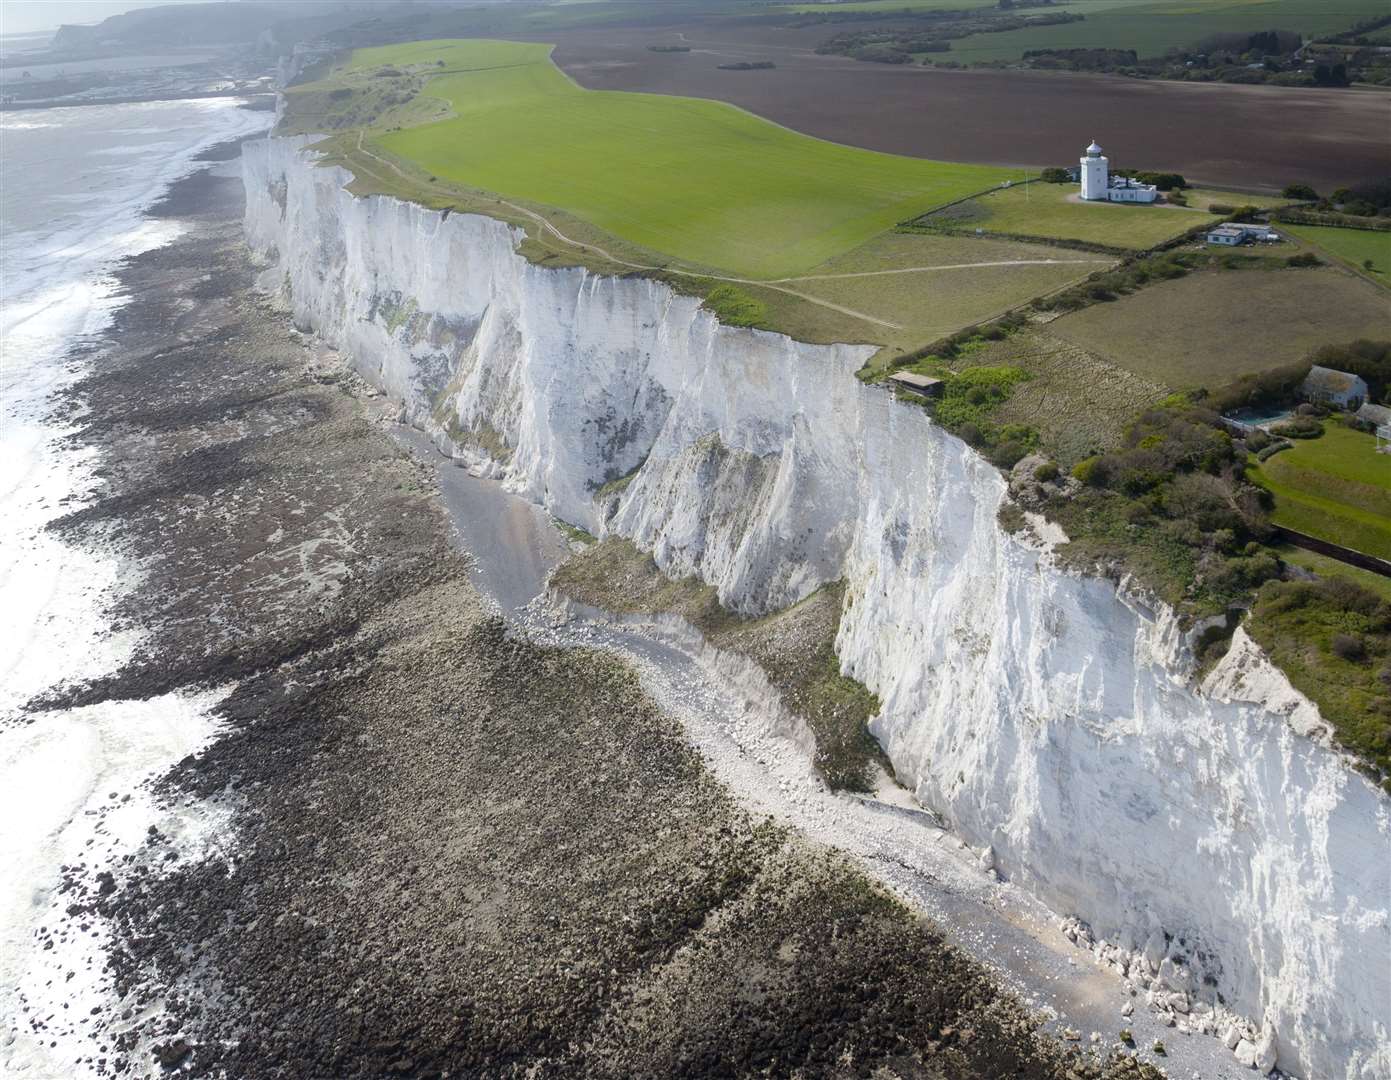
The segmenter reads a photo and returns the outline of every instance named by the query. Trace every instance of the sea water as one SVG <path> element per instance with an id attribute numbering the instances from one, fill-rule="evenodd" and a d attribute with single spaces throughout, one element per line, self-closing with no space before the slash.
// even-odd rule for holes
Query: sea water
<path id="1" fill-rule="evenodd" d="M 95 491 L 93 454 L 62 442 L 71 429 L 53 415 L 54 398 L 102 362 L 97 339 L 122 301 L 112 274 L 120 259 L 173 241 L 181 227 L 145 214 L 173 181 L 193 170 L 200 149 L 267 128 L 270 114 L 242 109 L 234 98 L 0 112 L 0 1076 L 79 1077 L 94 1074 L 93 1060 L 115 1057 L 93 1031 L 92 1008 L 108 999 L 101 924 L 59 926 L 70 898 L 58 892 L 64 866 L 81 867 L 89 877 L 137 847 L 151 823 L 179 832 L 178 810 L 155 802 L 148 783 L 213 737 L 212 695 L 183 695 L 49 711 L 25 707 L 52 687 L 113 672 L 132 653 L 139 631 L 112 633 L 107 615 L 114 600 L 140 583 L 117 551 L 75 547 L 44 531 L 49 522 L 84 505 Z"/>

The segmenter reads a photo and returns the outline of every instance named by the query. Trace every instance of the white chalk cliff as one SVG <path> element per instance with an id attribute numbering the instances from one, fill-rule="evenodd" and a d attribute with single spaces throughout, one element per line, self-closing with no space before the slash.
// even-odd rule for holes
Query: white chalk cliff
<path id="1" fill-rule="evenodd" d="M 401 402 L 409 418 L 464 454 L 491 455 L 498 476 L 566 521 L 631 538 L 671 574 L 699 573 L 730 607 L 749 613 L 780 607 L 839 577 L 849 583 L 837 648 L 845 671 L 876 691 L 885 707 L 873 727 L 903 781 L 975 846 L 991 845 L 998 869 L 1063 914 L 1076 914 L 1142 984 L 1196 1005 L 1219 992 L 1232 1009 L 1262 1025 L 1237 1050 L 1303 1077 L 1391 1076 L 1391 802 L 1315 736 L 1317 713 L 1244 635 L 1201 691 L 1192 685 L 1192 660 L 1173 612 L 1149 608 L 1108 582 L 1058 570 L 1045 550 L 1004 533 L 996 522 L 1006 485 L 995 469 L 921 413 L 854 379 L 867 348 L 805 345 L 779 335 L 723 326 L 693 300 L 650 280 L 535 267 L 515 252 L 520 233 L 488 217 L 438 213 L 390 198 L 348 195 L 342 170 L 315 167 L 302 139 L 270 139 L 244 147 L 249 244 L 276 263 L 266 279 L 286 292 L 298 321 L 350 355 L 359 371 Z M 631 476 L 617 497 L 594 498 L 602 484 Z"/>

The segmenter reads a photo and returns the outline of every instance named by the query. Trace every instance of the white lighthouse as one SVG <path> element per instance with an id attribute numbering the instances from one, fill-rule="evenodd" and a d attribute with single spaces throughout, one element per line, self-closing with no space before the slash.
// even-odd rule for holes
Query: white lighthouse
<path id="1" fill-rule="evenodd" d="M 1108 177 L 1109 171 L 1109 160 L 1103 155 L 1101 147 L 1094 141 L 1086 149 L 1085 154 L 1080 160 L 1081 198 L 1085 200 L 1099 200 L 1104 201 L 1109 199 Z"/>
<path id="2" fill-rule="evenodd" d="M 1151 204 L 1156 201 L 1158 194 L 1156 186 L 1125 176 L 1110 177 L 1109 172 L 1109 161 L 1102 153 L 1101 148 L 1094 140 L 1087 148 L 1080 162 L 1081 196 L 1082 200 L 1127 203 Z"/>

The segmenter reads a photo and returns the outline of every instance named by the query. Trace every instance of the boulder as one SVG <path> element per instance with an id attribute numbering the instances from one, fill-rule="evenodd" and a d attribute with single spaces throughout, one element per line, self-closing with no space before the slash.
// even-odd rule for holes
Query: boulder
<path id="1" fill-rule="evenodd" d="M 1255 1068 L 1262 1073 L 1267 1073 L 1275 1066 L 1278 1057 L 1277 1038 L 1274 1028 L 1267 1024 L 1263 1030 L 1260 1039 L 1255 1045 Z"/>
<path id="2" fill-rule="evenodd" d="M 1162 930 L 1156 930 L 1149 936 L 1144 948 L 1144 959 L 1151 972 L 1158 972 L 1167 951 L 1167 942 Z"/>

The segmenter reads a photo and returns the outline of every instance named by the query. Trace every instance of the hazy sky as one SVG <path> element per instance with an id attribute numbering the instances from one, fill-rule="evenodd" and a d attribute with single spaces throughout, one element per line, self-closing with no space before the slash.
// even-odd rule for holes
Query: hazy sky
<path id="1" fill-rule="evenodd" d="M 53 29 L 64 23 L 96 23 L 109 16 L 134 9 L 151 7 L 173 2 L 193 2 L 193 0 L 0 0 L 0 34 L 10 34 Z"/>

